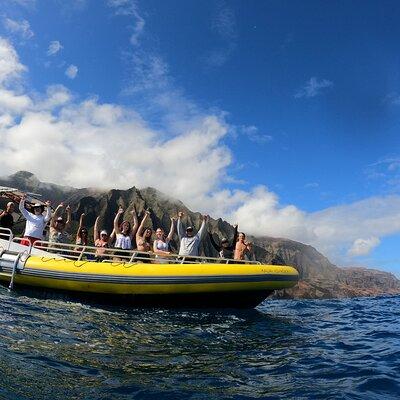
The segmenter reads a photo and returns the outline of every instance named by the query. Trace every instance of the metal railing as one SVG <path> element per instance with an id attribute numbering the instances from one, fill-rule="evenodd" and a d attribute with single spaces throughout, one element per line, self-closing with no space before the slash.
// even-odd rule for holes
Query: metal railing
<path id="1" fill-rule="evenodd" d="M 181 256 L 177 254 L 158 254 L 151 252 L 143 252 L 135 250 L 124 250 L 117 248 L 106 248 L 84 245 L 56 243 L 45 241 L 37 241 L 33 245 L 26 245 L 26 239 L 15 237 L 10 229 L 0 228 L 0 238 L 7 241 L 6 246 L 0 246 L 5 250 L 10 250 L 12 243 L 20 245 L 24 245 L 25 251 L 28 255 L 34 255 L 36 250 L 43 252 L 50 257 L 58 258 L 62 258 L 80 261 L 84 260 L 88 261 L 130 263 L 155 263 L 192 264 L 207 263 L 230 264 L 261 264 L 258 261 L 236 260 L 221 258 L 198 256 Z"/>
<path id="2" fill-rule="evenodd" d="M 6 248 L 4 248 L 4 242 L 1 243 L 1 248 L 0 250 L 9 250 L 11 243 L 12 242 L 14 238 L 13 234 L 11 230 L 7 228 L 0 227 L 0 239 L 1 239 L 7 243 L 6 245 L 5 243 Z"/>
<path id="3" fill-rule="evenodd" d="M 164 263 L 187 264 L 212 263 L 225 264 L 261 264 L 257 261 L 243 261 L 219 258 L 199 256 L 181 256 L 177 254 L 161 255 L 151 252 L 143 252 L 135 250 L 124 250 L 117 248 L 106 248 L 84 245 L 53 243 L 46 241 L 38 241 L 33 244 L 33 249 L 41 250 L 59 257 L 80 261 L 82 260 L 103 262 L 148 263 Z"/>

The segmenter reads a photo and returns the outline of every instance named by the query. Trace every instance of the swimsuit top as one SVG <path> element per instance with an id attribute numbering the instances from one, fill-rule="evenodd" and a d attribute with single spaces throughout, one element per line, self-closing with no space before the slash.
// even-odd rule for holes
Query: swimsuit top
<path id="1" fill-rule="evenodd" d="M 144 237 L 139 237 L 139 240 L 137 242 L 137 246 L 139 251 L 144 251 L 146 252 L 151 250 L 151 246 L 150 243 L 145 240 Z M 138 248 L 141 247 L 141 249 Z"/>
<path id="2" fill-rule="evenodd" d="M 170 250 L 168 248 L 168 243 L 165 242 L 161 240 L 156 240 L 156 246 L 157 250 L 166 251 Z"/>
<path id="3" fill-rule="evenodd" d="M 129 235 L 125 235 L 121 233 L 117 233 L 116 236 L 115 248 L 119 248 L 124 250 L 128 250 L 132 249 L 132 243 L 131 238 Z"/>

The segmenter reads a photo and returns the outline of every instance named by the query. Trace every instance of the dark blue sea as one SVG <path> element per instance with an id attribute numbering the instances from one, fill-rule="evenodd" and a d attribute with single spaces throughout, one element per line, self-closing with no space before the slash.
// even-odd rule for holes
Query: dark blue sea
<path id="1" fill-rule="evenodd" d="M 59 300 L 45 300 L 7 292 L 5 288 L 0 288 L 0 399 L 251 399 L 400 399 L 400 297 L 367 298 L 347 300 L 291 301 L 267 301 L 257 309 L 248 311 L 131 309 L 120 307 L 106 307 Z"/>

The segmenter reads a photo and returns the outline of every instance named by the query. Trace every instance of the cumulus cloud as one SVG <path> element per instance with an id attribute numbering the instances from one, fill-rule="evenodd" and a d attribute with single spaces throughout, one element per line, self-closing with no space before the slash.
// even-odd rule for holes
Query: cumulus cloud
<path id="1" fill-rule="evenodd" d="M 19 21 L 8 18 L 5 18 L 3 23 L 5 28 L 9 33 L 19 35 L 22 39 L 26 40 L 31 38 L 34 36 L 34 32 L 31 30 L 29 22 L 26 20 L 21 20 Z"/>
<path id="2" fill-rule="evenodd" d="M 257 235 L 277 236 L 294 239 L 312 245 L 339 262 L 343 262 L 346 254 L 351 256 L 366 255 L 380 243 L 373 240 L 369 241 L 370 246 L 363 245 L 364 252 L 356 252 L 355 242 L 360 249 L 360 239 L 373 237 L 379 239 L 400 232 L 400 196 L 391 196 L 373 197 L 349 204 L 332 207 L 317 212 L 309 213 L 305 212 L 293 205 L 281 206 L 278 197 L 263 185 L 248 192 L 225 193 L 219 205 L 224 205 L 220 211 L 231 221 L 238 221 L 242 229 Z"/>
<path id="3" fill-rule="evenodd" d="M 301 241 L 315 246 L 335 260 L 366 255 L 376 247 L 382 238 L 400 231 L 400 196 L 376 197 L 311 213 L 306 212 L 291 204 L 282 205 L 277 195 L 263 185 L 245 190 L 223 189 L 220 184 L 229 179 L 228 172 L 233 160 L 231 151 L 222 143 L 231 128 L 222 114 L 203 112 L 190 103 L 181 109 L 185 117 L 180 119 L 178 130 L 174 124 L 166 124 L 162 130 L 150 127 L 142 115 L 133 108 L 99 102 L 98 98 L 77 99 L 63 85 L 53 85 L 40 95 L 14 89 L 12 84 L 19 83 L 26 68 L 20 63 L 16 51 L 6 39 L 0 39 L 0 138 L 1 174 L 6 175 L 22 169 L 31 171 L 43 180 L 79 187 L 126 188 L 133 186 L 141 187 L 152 186 L 187 203 L 190 207 L 240 224 L 241 229 L 250 234 L 261 236 L 279 236 Z M 176 119 L 180 114 L 164 99 L 166 107 Z M 185 98 L 177 96 L 183 104 Z"/>
<path id="4" fill-rule="evenodd" d="M 333 86 L 333 82 L 326 79 L 319 79 L 315 77 L 311 77 L 306 83 L 294 96 L 296 98 L 303 98 L 301 97 L 311 98 L 317 96 L 322 93 L 323 89 L 325 89 Z"/>
<path id="5" fill-rule="evenodd" d="M 47 53 L 48 56 L 51 56 L 57 54 L 63 47 L 61 43 L 59 41 L 55 40 L 56 41 L 51 41 L 48 48 Z"/>
<path id="6" fill-rule="evenodd" d="M 21 78 L 21 73 L 28 69 L 20 63 L 18 56 L 14 48 L 9 41 L 5 39 L 0 37 L 0 85 L 4 85 L 8 83 L 14 83 Z"/>
<path id="7" fill-rule="evenodd" d="M 351 256 L 359 256 L 368 255 L 374 248 L 380 244 L 380 242 L 379 238 L 375 237 L 371 237 L 367 238 L 359 238 L 354 241 L 352 246 L 349 250 L 348 254 Z"/>
<path id="8" fill-rule="evenodd" d="M 78 67 L 72 64 L 68 66 L 65 72 L 65 74 L 68 78 L 73 79 L 75 79 L 78 73 Z"/>

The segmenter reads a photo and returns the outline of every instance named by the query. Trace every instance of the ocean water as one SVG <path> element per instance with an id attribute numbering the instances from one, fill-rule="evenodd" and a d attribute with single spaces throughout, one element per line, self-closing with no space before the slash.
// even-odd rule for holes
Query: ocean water
<path id="1" fill-rule="evenodd" d="M 0 287 L 0 399 L 246 399 L 251 398 L 292 399 L 400 399 L 400 297 L 386 297 L 365 299 L 304 301 L 265 301 L 258 309 L 248 311 L 135 309 L 90 305 L 60 300 L 44 300 L 9 292 Z"/>

